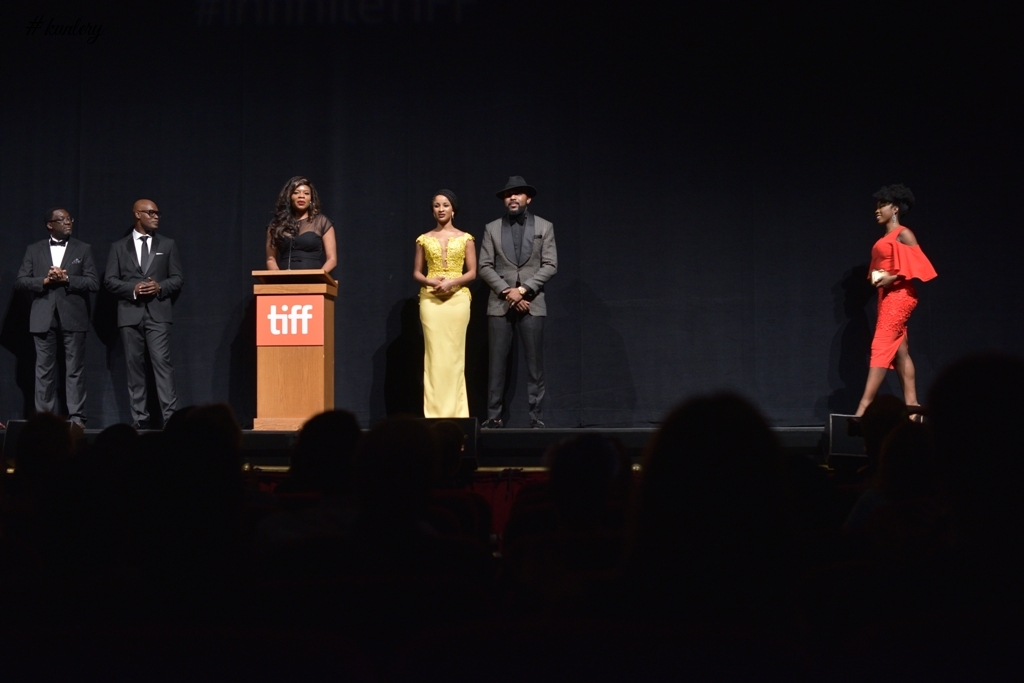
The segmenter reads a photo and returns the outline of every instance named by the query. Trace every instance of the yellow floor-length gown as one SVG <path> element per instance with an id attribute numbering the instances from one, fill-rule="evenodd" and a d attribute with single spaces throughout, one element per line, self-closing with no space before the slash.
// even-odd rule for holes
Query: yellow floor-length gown
<path id="1" fill-rule="evenodd" d="M 471 295 L 468 289 L 460 286 L 448 296 L 435 295 L 432 287 L 422 286 L 419 296 L 419 309 L 425 344 L 424 367 L 424 416 L 436 418 L 469 417 L 469 412 L 465 376 L 465 361 L 466 331 L 470 317 Z M 423 247 L 428 278 L 443 277 L 451 279 L 462 277 L 466 251 L 468 243 L 474 239 L 469 233 L 447 239 L 447 249 L 443 250 L 439 239 L 429 234 L 420 235 L 415 242 Z"/>

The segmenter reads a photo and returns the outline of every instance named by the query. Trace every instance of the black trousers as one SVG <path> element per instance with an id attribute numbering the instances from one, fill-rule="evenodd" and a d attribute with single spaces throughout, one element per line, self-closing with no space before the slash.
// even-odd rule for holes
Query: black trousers
<path id="1" fill-rule="evenodd" d="M 44 333 L 32 335 L 36 353 L 35 376 L 35 407 L 38 412 L 58 413 L 56 376 L 58 343 L 63 345 L 65 356 L 65 391 L 69 419 L 84 423 L 86 418 L 84 413 L 86 397 L 85 348 L 86 332 L 71 332 L 63 329 L 56 311 L 50 329 Z"/>
<path id="2" fill-rule="evenodd" d="M 154 321 L 147 310 L 142 321 L 137 325 L 120 327 L 127 365 L 127 377 L 133 421 L 149 421 L 145 364 L 145 356 L 148 351 L 155 378 L 157 393 L 161 408 L 162 417 L 165 423 L 175 411 L 177 404 L 175 385 L 170 356 L 170 332 L 172 323 Z"/>
<path id="3" fill-rule="evenodd" d="M 543 401 L 545 393 L 543 362 L 543 346 L 544 316 L 536 316 L 510 311 L 504 316 L 488 316 L 489 358 L 489 373 L 487 419 L 500 419 L 502 414 L 506 376 L 515 335 L 521 339 L 527 365 L 529 413 L 531 420 L 542 420 Z"/>

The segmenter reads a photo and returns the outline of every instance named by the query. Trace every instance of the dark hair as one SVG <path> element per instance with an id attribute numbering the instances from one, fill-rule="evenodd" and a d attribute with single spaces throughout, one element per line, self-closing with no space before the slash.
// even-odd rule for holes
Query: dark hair
<path id="1" fill-rule="evenodd" d="M 873 194 L 874 198 L 882 202 L 895 205 L 899 208 L 900 216 L 906 215 L 915 204 L 915 200 L 914 196 L 909 188 L 902 184 L 895 184 L 893 185 L 883 186 L 881 189 Z"/>
<path id="2" fill-rule="evenodd" d="M 903 400 L 889 394 L 884 394 L 875 398 L 865 411 L 861 419 L 861 426 L 868 463 L 869 472 L 873 473 L 877 465 L 883 441 L 898 426 L 909 419 L 906 405 Z"/>
<path id="3" fill-rule="evenodd" d="M 552 500 L 562 513 L 572 517 L 580 513 L 593 518 L 597 510 L 613 497 L 613 488 L 617 482 L 623 462 L 614 444 L 607 436 L 588 434 L 564 441 L 551 448 L 545 455 L 550 473 L 550 487 Z"/>
<path id="4" fill-rule="evenodd" d="M 935 474 L 934 447 L 928 425 L 907 420 L 896 426 L 885 439 L 881 449 L 876 477 L 876 487 L 889 501 L 898 501 L 927 496 L 934 494 Z"/>
<path id="5" fill-rule="evenodd" d="M 16 459 L 16 476 L 20 481 L 28 482 L 33 488 L 55 480 L 69 467 L 73 456 L 74 444 L 68 425 L 63 419 L 47 412 L 34 414 L 28 419 L 14 446 L 13 452 Z"/>
<path id="6" fill-rule="evenodd" d="M 279 193 L 274 210 L 274 218 L 269 227 L 272 241 L 275 247 L 280 247 L 286 236 L 293 237 L 298 234 L 298 220 L 293 211 L 290 199 L 291 195 L 298 186 L 305 185 L 309 187 L 311 196 L 308 212 L 308 219 L 313 218 L 321 213 L 321 203 L 315 187 L 305 176 L 295 176 L 288 180 Z"/>
<path id="7" fill-rule="evenodd" d="M 451 205 L 453 210 L 453 216 L 458 214 L 459 210 L 459 203 L 457 197 L 453 191 L 446 189 L 442 189 L 435 192 L 431 197 L 431 202 L 438 196 L 444 196 L 449 199 Z"/>
<path id="8" fill-rule="evenodd" d="M 305 484 L 308 490 L 316 490 L 328 495 L 348 494 L 352 486 L 354 454 L 361 436 L 359 424 L 353 413 L 342 410 L 330 410 L 313 417 L 303 425 L 293 450 L 291 473 Z"/>
<path id="9" fill-rule="evenodd" d="M 643 579 L 636 585 L 645 610 L 684 609 L 694 614 L 715 614 L 717 619 L 731 611 L 748 615 L 772 603 L 774 589 L 785 574 L 791 526 L 785 493 L 787 484 L 781 447 L 767 422 L 749 402 L 732 393 L 693 397 L 673 410 L 647 447 L 627 573 Z"/>
<path id="10" fill-rule="evenodd" d="M 1017 357 L 993 353 L 967 357 L 955 362 L 940 373 L 929 391 L 929 420 L 934 432 L 938 466 L 946 487 L 982 506 L 995 507 L 1005 503 L 1020 507 L 1019 489 L 1024 482 L 1024 462 L 1019 431 L 1019 416 L 1024 410 L 1024 398 L 1019 390 L 1024 381 L 1024 360 Z M 1024 523 L 1024 508 L 1020 514 Z"/>
<path id="11" fill-rule="evenodd" d="M 364 513 L 373 519 L 410 519 L 426 510 L 435 473 L 436 457 L 436 445 L 428 427 L 421 421 L 406 417 L 389 417 L 374 427 L 362 438 L 356 451 L 355 464 L 356 482 Z"/>
<path id="12" fill-rule="evenodd" d="M 56 211 L 61 210 L 65 211 L 70 217 L 70 212 L 66 208 L 62 206 L 54 206 L 47 210 L 45 217 L 45 223 L 49 224 L 48 223 L 53 220 L 53 215 Z"/>
<path id="13" fill-rule="evenodd" d="M 450 420 L 441 420 L 430 424 L 430 431 L 435 440 L 437 448 L 437 474 L 439 478 L 448 479 L 452 478 L 457 474 L 461 464 L 467 437 L 457 422 Z"/>

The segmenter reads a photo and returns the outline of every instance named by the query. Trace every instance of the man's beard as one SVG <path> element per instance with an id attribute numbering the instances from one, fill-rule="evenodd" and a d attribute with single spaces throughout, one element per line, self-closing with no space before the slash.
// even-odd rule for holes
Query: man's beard
<path id="1" fill-rule="evenodd" d="M 508 216 L 516 216 L 520 215 L 525 212 L 526 208 L 527 208 L 525 204 L 521 204 L 517 209 L 508 208 Z"/>

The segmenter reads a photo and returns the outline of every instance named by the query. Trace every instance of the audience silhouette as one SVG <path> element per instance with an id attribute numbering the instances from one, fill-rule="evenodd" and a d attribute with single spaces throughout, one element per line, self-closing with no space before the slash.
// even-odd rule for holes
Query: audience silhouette
<path id="1" fill-rule="evenodd" d="M 6 456 L 15 470 L 0 482 L 0 638 L 6 670 L 26 677 L 142 677 L 154 657 L 170 661 L 166 676 L 243 672 L 253 679 L 328 672 L 354 680 L 458 679 L 555 680 L 578 674 L 607 679 L 697 676 L 761 679 L 963 678 L 1020 668 L 1016 644 L 1023 627 L 1020 544 L 1024 537 L 1024 449 L 1016 420 L 1024 408 L 1024 361 L 1010 356 L 982 355 L 955 362 L 938 377 L 929 395 L 926 423 L 911 422 L 899 401 L 879 396 L 862 418 L 868 461 L 854 506 L 849 483 L 802 457 L 787 456 L 754 405 L 729 393 L 690 398 L 668 414 L 647 448 L 636 485 L 632 463 L 616 441 L 589 433 L 558 444 L 547 453 L 548 479 L 520 491 L 505 528 L 494 528 L 489 504 L 460 469 L 465 437 L 457 424 L 391 417 L 362 434 L 353 414 L 335 410 L 310 419 L 297 437 L 290 474 L 272 489 L 242 472 L 242 431 L 227 405 L 193 406 L 177 412 L 162 432 L 137 433 L 126 425 L 112 425 L 87 446 L 60 417 L 33 415 Z M 45 656 L 54 646 L 74 653 L 76 666 Z M 495 649 L 512 654 L 499 671 L 487 670 Z M 242 642 L 255 644 L 268 666 L 255 666 Z"/>

